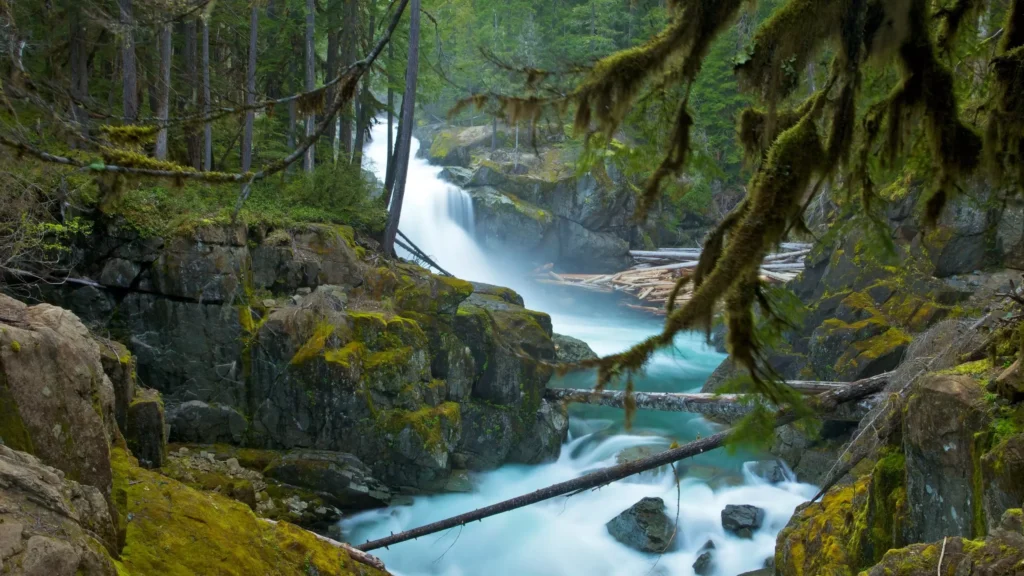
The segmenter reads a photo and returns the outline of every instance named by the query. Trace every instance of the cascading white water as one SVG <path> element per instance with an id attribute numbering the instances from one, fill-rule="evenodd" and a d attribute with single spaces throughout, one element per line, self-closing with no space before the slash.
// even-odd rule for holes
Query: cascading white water
<path id="1" fill-rule="evenodd" d="M 743 462 L 755 456 L 717 451 L 680 463 L 678 491 L 672 471 L 644 475 L 567 498 L 557 498 L 439 534 L 375 551 L 395 574 L 406 576 L 472 576 L 481 575 L 592 576 L 693 575 L 693 564 L 707 540 L 715 542 L 713 576 L 732 576 L 760 568 L 773 553 L 776 536 L 799 504 L 814 495 L 814 486 L 792 482 L 771 485 L 752 475 Z M 472 205 L 466 192 L 439 179 L 440 169 L 412 157 L 400 229 L 441 265 L 462 278 L 505 285 L 521 291 L 530 307 L 550 312 L 555 331 L 585 340 L 599 354 L 615 353 L 661 330 L 659 319 L 629 314 L 607 298 L 545 292 L 502 267 L 508 255 L 484 253 L 472 238 Z M 622 450 L 646 447 L 666 448 L 672 440 L 684 442 L 716 432 L 718 427 L 693 414 L 639 412 L 630 433 L 623 430 L 621 409 L 575 405 L 571 409 L 570 437 L 557 462 L 532 467 L 511 465 L 475 476 L 473 493 L 416 497 L 412 504 L 358 514 L 342 522 L 342 531 L 350 542 L 362 542 L 462 513 L 611 465 Z M 663 498 L 672 517 L 679 507 L 677 546 L 659 557 L 633 551 L 611 538 L 604 524 L 646 495 Z M 679 335 L 674 349 L 659 353 L 636 383 L 640 391 L 696 391 L 724 357 L 706 346 L 699 335 Z M 765 525 L 750 539 L 741 539 L 723 531 L 720 514 L 726 504 L 753 504 L 766 510 Z M 366 151 L 382 180 L 386 158 L 386 128 L 378 126 Z M 592 387 L 593 374 L 573 374 L 552 385 Z"/>

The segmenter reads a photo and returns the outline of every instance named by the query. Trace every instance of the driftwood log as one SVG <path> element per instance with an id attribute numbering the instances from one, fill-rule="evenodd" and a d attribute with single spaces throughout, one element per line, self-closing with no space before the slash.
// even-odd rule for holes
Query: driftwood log
<path id="1" fill-rule="evenodd" d="M 723 446 L 731 435 L 732 429 L 724 431 L 651 456 L 622 464 L 597 470 L 574 479 L 559 483 L 519 496 L 446 519 L 356 546 L 359 550 L 368 551 L 386 547 L 449 529 L 557 497 L 572 494 L 606 485 L 624 478 L 692 457 Z M 841 405 L 861 400 L 882 391 L 888 379 L 874 377 L 809 398 L 808 405 L 818 413 L 824 415 L 832 413 Z M 799 417 L 791 411 L 783 410 L 777 416 L 775 426 L 779 427 L 796 421 Z"/>

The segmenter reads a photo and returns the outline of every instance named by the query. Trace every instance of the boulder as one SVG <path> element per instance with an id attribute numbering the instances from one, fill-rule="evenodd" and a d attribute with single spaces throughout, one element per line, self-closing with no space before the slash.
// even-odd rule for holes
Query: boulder
<path id="1" fill-rule="evenodd" d="M 775 484 L 788 481 L 789 475 L 783 463 L 778 460 L 763 460 L 759 461 L 747 462 L 745 465 L 747 470 L 755 476 L 770 483 Z"/>
<path id="2" fill-rule="evenodd" d="M 167 442 L 163 402 L 158 392 L 151 389 L 139 389 L 128 409 L 127 424 L 125 436 L 130 450 L 139 461 L 141 466 L 148 468 L 159 468 L 164 465 L 166 454 L 166 446 Z"/>
<path id="3" fill-rule="evenodd" d="M 641 500 L 614 518 L 606 524 L 608 532 L 621 543 L 638 551 L 659 554 L 670 550 L 673 545 L 676 531 L 673 520 L 666 514 L 664 501 L 660 498 L 647 497 Z"/>
<path id="4" fill-rule="evenodd" d="M 1024 400 L 1024 368 L 1021 367 L 1021 360 L 1018 358 L 1013 364 L 1001 372 L 998 377 L 991 381 L 987 387 L 988 391 L 998 394 L 1011 403 L 1016 403 Z"/>
<path id="5" fill-rule="evenodd" d="M 103 368 L 98 344 L 78 318 L 66 310 L 45 304 L 30 307 L 0 293 L 0 437 L 7 446 L 30 453 L 82 483 L 94 487 L 108 497 L 112 488 L 108 446 L 119 434 L 116 423 L 114 389 Z"/>
<path id="6" fill-rule="evenodd" d="M 985 528 L 974 519 L 981 517 L 982 500 L 975 497 L 975 459 L 980 450 L 977 433 L 987 427 L 989 418 L 984 408 L 983 390 L 970 376 L 934 375 L 923 376 L 914 386 L 908 399 L 903 422 L 903 449 L 906 459 L 908 522 L 905 531 L 907 542 L 930 542 L 946 536 L 976 537 Z"/>
<path id="7" fill-rule="evenodd" d="M 244 416 L 229 405 L 212 405 L 197 399 L 179 404 L 167 406 L 166 416 L 170 429 L 170 441 L 175 442 L 209 444 L 222 443 L 241 444 L 244 440 L 248 425 Z"/>
<path id="8" fill-rule="evenodd" d="M 482 402 L 471 401 L 462 405 L 462 433 L 454 457 L 454 466 L 474 471 L 492 470 L 500 466 L 506 459 L 516 441 L 516 418 L 512 410 Z"/>
<path id="9" fill-rule="evenodd" d="M 519 441 L 510 451 L 508 459 L 512 462 L 528 464 L 536 464 L 556 460 L 560 453 L 561 446 L 565 441 L 568 434 L 569 420 L 566 406 L 561 403 L 542 400 L 540 408 L 536 411 L 535 420 L 532 427 L 528 427 Z"/>
<path id="10" fill-rule="evenodd" d="M 692 566 L 694 573 L 698 576 L 710 576 L 714 570 L 712 551 L 708 550 L 700 554 Z"/>
<path id="11" fill-rule="evenodd" d="M 982 482 L 984 489 L 984 511 L 990 527 L 1000 518 L 1006 510 L 1015 508 L 1024 502 L 1024 434 L 1018 433 L 1003 440 L 989 450 L 981 459 Z"/>
<path id="12" fill-rule="evenodd" d="M 370 470 L 357 457 L 345 453 L 313 450 L 296 450 L 288 453 L 270 464 L 264 472 L 264 476 L 295 486 L 307 489 L 324 496 L 335 505 L 340 507 L 356 509 L 386 506 L 391 501 L 391 490 L 371 476 Z"/>
<path id="13" fill-rule="evenodd" d="M 116 528 L 103 495 L 97 488 L 66 479 L 62 471 L 45 465 L 33 456 L 0 445 L 0 566 L 0 572 L 39 576 L 115 576 L 117 572 L 111 559 L 120 549 Z M 5 564 L 10 571 L 2 571 Z"/>
<path id="14" fill-rule="evenodd" d="M 727 505 L 721 513 L 721 517 L 722 525 L 725 530 L 743 538 L 752 538 L 753 532 L 761 528 L 764 522 L 765 516 L 764 510 L 755 506 L 749 505 Z"/>
<path id="15" fill-rule="evenodd" d="M 559 362 L 568 363 L 574 363 L 598 358 L 597 354 L 593 351 L 587 343 L 574 337 L 558 334 L 553 334 L 552 339 L 555 345 L 556 357 Z"/>
<path id="16" fill-rule="evenodd" d="M 118 342 L 94 336 L 100 349 L 102 367 L 112 384 L 115 398 L 115 416 L 117 424 L 120 430 L 126 430 L 129 405 L 135 397 L 135 375 L 136 365 L 135 360 L 126 346 Z"/>

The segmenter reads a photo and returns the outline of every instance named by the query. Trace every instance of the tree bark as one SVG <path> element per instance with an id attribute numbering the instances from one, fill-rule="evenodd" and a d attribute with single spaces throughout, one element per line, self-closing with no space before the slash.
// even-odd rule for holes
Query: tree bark
<path id="1" fill-rule="evenodd" d="M 160 60 L 159 75 L 157 82 L 157 107 L 156 116 L 161 125 L 156 137 L 154 157 L 160 160 L 166 160 L 168 152 L 168 129 L 165 121 L 169 118 L 172 43 L 171 38 L 171 23 L 165 23 L 159 33 L 159 56 Z"/>
<path id="2" fill-rule="evenodd" d="M 400 132 L 398 138 L 395 163 L 395 179 L 383 245 L 384 254 L 394 255 L 394 243 L 400 220 L 410 157 L 412 130 L 414 123 L 414 114 L 416 90 L 418 77 L 420 18 L 420 0 L 410 0 L 410 19 L 409 42 L 405 89 L 400 121 Z"/>
<path id="3" fill-rule="evenodd" d="M 340 41 L 341 61 L 344 66 L 350 65 L 356 60 L 358 32 L 358 17 L 359 13 L 357 0 L 345 0 L 344 18 Z M 347 103 L 340 112 L 340 127 L 339 131 L 340 149 L 340 157 L 346 162 L 350 161 L 353 143 L 352 138 L 353 108 L 352 103 Z"/>
<path id="4" fill-rule="evenodd" d="M 82 20 L 81 5 L 79 0 L 68 0 L 69 43 L 71 82 L 70 91 L 75 100 L 72 104 L 72 114 L 75 122 L 79 123 L 83 135 L 88 135 L 87 113 L 78 103 L 88 99 L 88 52 L 86 44 L 86 32 L 85 25 Z"/>
<path id="5" fill-rule="evenodd" d="M 338 9 L 336 2 L 328 7 L 328 16 L 329 20 L 326 65 L 324 77 L 326 82 L 334 78 L 338 69 L 339 41 L 340 32 L 338 28 Z M 337 146 L 337 129 L 330 129 L 324 139 L 333 162 L 335 158 L 335 150 Z M 325 95 L 327 102 L 332 102 L 335 94 L 336 86 L 332 85 L 327 87 Z M 342 140 L 342 149 L 345 144 Z"/>
<path id="6" fill-rule="evenodd" d="M 200 88 L 198 69 L 198 55 L 197 22 L 193 18 L 184 23 L 185 59 L 185 72 L 188 89 L 185 105 L 186 114 L 190 115 L 196 113 Z M 199 133 L 193 124 L 185 124 L 188 164 L 196 170 L 201 169 L 202 157 L 202 146 Z"/>
<path id="7" fill-rule="evenodd" d="M 255 1 L 251 8 L 249 45 L 245 102 L 249 107 L 255 102 L 257 53 L 258 10 Z M 245 116 L 245 124 L 242 141 L 241 152 L 241 171 L 246 173 L 250 170 L 252 162 L 253 129 L 255 112 L 251 109 L 247 109 Z"/>
<path id="8" fill-rule="evenodd" d="M 203 106 L 202 106 L 204 117 L 210 116 L 212 106 L 211 99 L 210 72 L 209 37 L 209 26 L 206 18 L 201 18 L 200 23 L 202 31 L 202 84 Z M 213 163 L 212 122 L 208 120 L 204 123 L 204 141 L 203 164 L 204 170 L 213 171 Z"/>
<path id="9" fill-rule="evenodd" d="M 624 478 L 692 457 L 723 446 L 729 439 L 734 430 L 730 429 L 645 458 L 606 468 L 520 496 L 453 517 L 363 544 L 355 547 L 364 552 L 392 545 L 442 531 L 553 498 L 599 487 Z M 859 400 L 883 390 L 887 380 L 875 378 L 855 382 L 846 387 L 811 398 L 808 402 L 809 406 L 820 414 L 828 414 L 844 403 Z M 783 410 L 776 416 L 775 427 L 779 427 L 799 420 L 795 412 Z"/>
<path id="10" fill-rule="evenodd" d="M 393 61 L 393 43 L 389 43 L 388 48 L 388 61 L 386 69 L 387 73 L 386 77 L 387 85 L 387 154 L 385 174 L 385 208 L 387 208 L 387 203 L 390 198 L 391 185 L 393 184 L 393 171 L 394 167 L 392 157 L 394 146 L 393 142 L 394 138 L 394 92 L 391 80 L 390 72 Z"/>
<path id="11" fill-rule="evenodd" d="M 137 72 L 136 65 L 134 35 L 134 23 L 132 13 L 132 0 L 119 0 L 119 7 L 122 38 L 121 54 L 122 60 L 122 95 L 123 115 L 128 123 L 134 122 L 138 116 Z"/>
<path id="12" fill-rule="evenodd" d="M 364 79 L 361 84 L 361 88 L 356 107 L 356 123 L 355 142 L 353 146 L 353 150 L 352 161 L 355 166 L 361 167 L 364 144 L 370 118 L 366 108 L 370 99 L 369 86 L 369 81 Z M 375 14 L 371 13 L 368 28 L 368 37 L 372 40 L 375 28 Z"/>
<path id="13" fill-rule="evenodd" d="M 305 91 L 311 91 L 315 89 L 315 46 L 314 42 L 315 24 L 315 0 L 306 0 L 307 13 L 306 18 L 305 51 Z M 308 147 L 304 157 L 304 171 L 313 172 L 315 160 L 315 144 Z M 306 129 L 305 133 L 307 138 L 311 137 L 314 133 L 316 122 L 314 113 L 309 112 L 306 121 Z"/>

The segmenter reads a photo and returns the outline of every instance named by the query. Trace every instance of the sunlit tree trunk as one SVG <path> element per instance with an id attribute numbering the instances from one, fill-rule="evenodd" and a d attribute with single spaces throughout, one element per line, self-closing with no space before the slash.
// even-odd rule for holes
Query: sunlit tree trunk
<path id="1" fill-rule="evenodd" d="M 398 137 L 395 164 L 395 179 L 388 219 L 382 248 L 386 254 L 394 254 L 394 245 L 400 220 L 410 157 L 412 130 L 414 123 L 414 113 L 416 89 L 418 76 L 420 21 L 420 0 L 410 0 L 410 14 L 409 46 L 408 53 L 405 89 L 400 121 L 400 132 Z"/>
<path id="2" fill-rule="evenodd" d="M 393 47 L 394 41 L 388 43 L 387 84 L 387 159 L 385 174 L 385 190 L 386 199 L 389 199 L 390 192 L 393 181 L 393 173 L 394 167 L 392 159 L 394 147 L 394 92 L 391 80 L 390 72 L 393 61 Z"/>
<path id="3" fill-rule="evenodd" d="M 211 99 L 210 74 L 209 35 L 209 27 L 206 18 L 200 19 L 200 24 L 202 31 L 202 78 L 203 86 L 202 90 L 203 96 L 203 111 L 204 117 L 209 117 L 212 108 Z M 208 171 L 213 171 L 212 158 L 213 160 L 212 151 L 213 146 L 212 139 L 212 123 L 208 120 L 204 122 L 204 142 L 203 165 L 204 169 Z"/>

